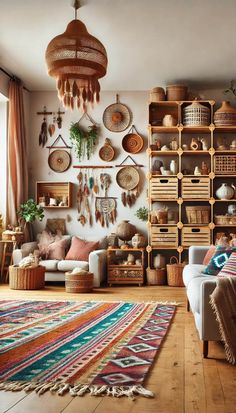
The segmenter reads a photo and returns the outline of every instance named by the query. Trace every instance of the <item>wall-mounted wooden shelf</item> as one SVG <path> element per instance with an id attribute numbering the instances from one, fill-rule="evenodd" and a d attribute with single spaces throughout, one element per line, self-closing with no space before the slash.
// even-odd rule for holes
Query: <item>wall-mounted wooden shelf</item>
<path id="1" fill-rule="evenodd" d="M 41 203 L 45 202 L 45 208 L 50 209 L 55 209 L 72 208 L 72 188 L 73 184 L 70 182 L 55 182 L 37 181 L 36 184 L 36 202 L 41 205 L 44 205 Z M 50 198 L 56 199 L 58 205 L 51 206 L 50 203 Z M 60 206 L 59 205 L 62 202 L 64 202 L 64 205 Z M 42 199 L 45 198 L 45 201 Z"/>

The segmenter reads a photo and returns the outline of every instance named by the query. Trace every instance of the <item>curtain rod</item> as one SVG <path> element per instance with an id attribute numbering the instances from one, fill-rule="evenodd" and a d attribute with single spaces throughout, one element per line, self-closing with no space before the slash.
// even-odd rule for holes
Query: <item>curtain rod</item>
<path id="1" fill-rule="evenodd" d="M 9 77 L 9 78 L 15 80 L 13 79 L 21 80 L 19 79 L 15 76 L 9 74 L 6 70 L 1 67 L 0 66 L 0 71 L 2 72 Z M 29 88 L 28 90 L 24 85 L 23 88 L 23 89 L 27 91 L 28 92 L 30 92 Z"/>

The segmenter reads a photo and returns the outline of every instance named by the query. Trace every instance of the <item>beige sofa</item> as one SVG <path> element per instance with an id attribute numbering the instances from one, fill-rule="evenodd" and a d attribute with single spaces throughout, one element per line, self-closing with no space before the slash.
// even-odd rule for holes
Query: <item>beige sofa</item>
<path id="1" fill-rule="evenodd" d="M 94 274 L 94 287 L 99 287 L 106 279 L 106 249 L 100 249 L 98 250 L 92 251 L 89 255 L 88 261 L 56 260 L 41 260 L 40 264 L 46 267 L 45 277 L 45 281 L 65 281 L 65 272 L 70 271 L 78 267 L 83 269 L 88 270 Z M 17 266 L 24 255 L 24 243 L 20 249 L 13 250 L 13 264 Z M 37 249 L 37 241 L 32 244 L 32 250 Z M 68 238 L 68 243 L 70 243 L 71 237 L 69 236 L 63 236 Z"/>

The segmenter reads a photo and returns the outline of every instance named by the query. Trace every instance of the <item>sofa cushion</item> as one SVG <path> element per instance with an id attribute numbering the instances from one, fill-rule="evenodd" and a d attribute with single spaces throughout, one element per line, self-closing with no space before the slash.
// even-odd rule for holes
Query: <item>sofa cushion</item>
<path id="1" fill-rule="evenodd" d="M 72 271 L 74 268 L 78 267 L 84 270 L 88 270 L 89 269 L 89 265 L 87 261 L 69 260 L 63 260 L 58 262 L 58 267 L 57 267 L 59 271 L 64 271 L 64 272 L 68 271 Z"/>
<path id="2" fill-rule="evenodd" d="M 224 266 L 218 274 L 219 277 L 236 277 L 236 252 L 233 252 L 228 260 L 225 264 Z"/>
<path id="3" fill-rule="evenodd" d="M 202 282 L 206 281 L 207 279 L 211 279 L 215 276 L 209 276 L 207 277 L 203 275 L 193 278 L 189 283 L 187 289 L 187 295 L 190 305 L 191 309 L 193 313 L 197 312 L 200 313 L 200 289 Z"/>
<path id="4" fill-rule="evenodd" d="M 72 239 L 71 246 L 67 254 L 65 259 L 67 260 L 88 261 L 89 253 L 97 249 L 98 247 L 99 242 L 89 242 L 82 240 L 81 239 L 77 237 L 73 237 Z"/>
<path id="5" fill-rule="evenodd" d="M 46 271 L 57 271 L 58 267 L 58 262 L 60 261 L 56 260 L 40 260 L 40 265 L 44 266 L 46 269 Z"/>
<path id="6" fill-rule="evenodd" d="M 206 268 L 203 270 L 204 274 L 211 275 L 217 275 L 223 267 L 229 258 L 232 253 L 236 251 L 236 248 L 231 248 L 227 246 L 217 246 L 215 254 L 214 254 Z"/>
<path id="7" fill-rule="evenodd" d="M 211 245 L 205 256 L 203 261 L 203 265 L 208 265 L 209 263 L 216 251 L 216 247 L 215 245 Z"/>
<path id="8" fill-rule="evenodd" d="M 183 282 L 187 288 L 189 283 L 193 278 L 205 276 L 202 273 L 206 266 L 201 264 L 189 264 L 185 266 L 183 270 Z"/>

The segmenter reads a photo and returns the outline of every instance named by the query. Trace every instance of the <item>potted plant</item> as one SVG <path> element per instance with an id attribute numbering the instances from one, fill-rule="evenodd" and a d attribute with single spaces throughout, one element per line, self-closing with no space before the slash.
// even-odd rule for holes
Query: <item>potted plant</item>
<path id="1" fill-rule="evenodd" d="M 79 161 L 86 156 L 87 156 L 88 161 L 89 160 L 93 151 L 94 147 L 96 143 L 98 132 L 98 127 L 94 124 L 88 127 L 88 129 L 85 128 L 81 126 L 79 122 L 76 123 L 72 123 L 69 131 L 70 133 L 70 139 L 75 149 L 77 157 L 78 157 Z"/>
<path id="2" fill-rule="evenodd" d="M 148 208 L 144 207 L 140 207 L 136 212 L 135 214 L 139 219 L 143 221 L 147 221 L 148 219 Z"/>
<path id="3" fill-rule="evenodd" d="M 32 231 L 31 224 L 37 220 L 41 221 L 44 217 L 44 212 L 43 207 L 42 207 L 36 203 L 33 199 L 28 199 L 25 203 L 21 204 L 20 207 L 19 212 L 18 210 L 19 221 L 22 226 L 23 223 L 23 229 L 25 234 L 25 238 L 28 239 L 32 239 Z"/>

